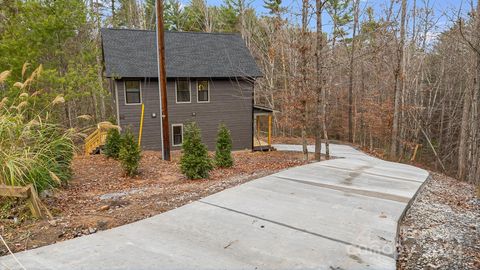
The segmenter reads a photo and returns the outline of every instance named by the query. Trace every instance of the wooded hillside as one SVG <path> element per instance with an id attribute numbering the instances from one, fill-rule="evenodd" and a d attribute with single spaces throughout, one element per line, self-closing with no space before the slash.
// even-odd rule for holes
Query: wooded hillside
<path id="1" fill-rule="evenodd" d="M 165 26 L 169 31 L 240 32 L 264 73 L 264 78 L 257 80 L 255 102 L 279 110 L 274 119 L 274 131 L 277 136 L 292 136 L 315 137 L 317 144 L 326 138 L 351 142 L 381 154 L 393 160 L 409 161 L 413 160 L 468 181 L 480 183 L 480 18 L 480 5 L 472 2 L 456 10 L 446 10 L 439 13 L 428 0 L 392 0 L 382 7 L 373 7 L 360 0 L 304 0 L 299 11 L 283 4 L 281 0 L 265 0 L 264 5 L 269 14 L 258 14 L 248 0 L 225 0 L 221 6 L 208 6 L 204 0 L 193 0 L 186 4 L 176 0 L 166 0 L 165 5 Z M 57 109 L 54 117 L 65 126 L 81 129 L 113 116 L 108 83 L 103 76 L 99 29 L 103 27 L 155 29 L 155 0 L 2 0 L 0 6 L 0 71 L 11 70 L 9 82 L 24 81 L 25 69 L 30 71 L 42 63 L 44 70 L 34 88 L 43 90 L 45 102 L 60 94 L 66 99 L 62 109 Z M 0 98 L 19 95 L 19 89 L 7 83 L 0 87 Z M 443 22 L 439 29 L 440 17 Z"/>

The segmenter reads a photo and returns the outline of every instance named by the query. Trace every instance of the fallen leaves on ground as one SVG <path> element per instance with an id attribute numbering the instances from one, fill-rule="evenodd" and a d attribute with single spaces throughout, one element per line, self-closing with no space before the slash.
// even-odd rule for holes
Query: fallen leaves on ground
<path id="1" fill-rule="evenodd" d="M 416 198 L 402 221 L 400 229 L 400 243 L 398 263 L 398 269 L 480 269 L 480 200 L 475 195 L 475 186 L 437 173 L 431 173 L 432 177 L 425 185 Z"/>
<path id="2" fill-rule="evenodd" d="M 0 220 L 0 232 L 6 240 L 13 252 L 34 248 L 93 233 L 139 220 L 173 209 L 233 186 L 291 167 L 306 164 L 301 153 L 237 151 L 233 153 L 235 161 L 234 167 L 212 170 L 209 179 L 189 180 L 180 173 L 179 168 L 180 153 L 172 152 L 172 162 L 163 161 L 159 152 L 145 151 L 142 158 L 139 175 L 132 178 L 125 177 L 118 162 L 102 155 L 88 156 L 77 156 L 73 163 L 74 177 L 65 188 L 58 189 L 42 200 L 54 215 L 54 220 L 34 220 L 28 219 L 20 222 L 9 219 Z M 5 255 L 7 251 L 4 247 L 0 247 L 0 256 Z"/>

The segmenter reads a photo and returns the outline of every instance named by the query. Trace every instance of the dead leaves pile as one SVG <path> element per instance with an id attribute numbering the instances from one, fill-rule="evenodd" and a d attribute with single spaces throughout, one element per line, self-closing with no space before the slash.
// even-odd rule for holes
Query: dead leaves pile
<path id="1" fill-rule="evenodd" d="M 234 167 L 225 169 L 214 169 L 208 179 L 189 180 L 180 173 L 179 166 L 180 152 L 172 152 L 172 162 L 163 161 L 159 152 L 145 151 L 142 158 L 139 175 L 132 178 L 125 177 L 118 162 L 102 155 L 88 156 L 76 156 L 73 162 L 74 177 L 66 187 L 54 191 L 43 200 L 54 216 L 54 220 L 49 221 L 35 220 L 26 220 L 21 222 L 5 224 L 2 234 L 14 252 L 38 247 L 96 232 L 136 221 L 170 210 L 233 186 L 291 167 L 304 164 L 302 153 L 237 151 L 233 153 L 235 161 Z M 6 250 L 0 248 L 0 256 L 6 254 Z"/>

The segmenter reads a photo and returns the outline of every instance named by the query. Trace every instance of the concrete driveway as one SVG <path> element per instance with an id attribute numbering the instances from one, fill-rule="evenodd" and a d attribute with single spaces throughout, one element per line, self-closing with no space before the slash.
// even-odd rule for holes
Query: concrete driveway
<path id="1" fill-rule="evenodd" d="M 221 192 L 168 212 L 137 222 L 87 236 L 16 254 L 19 261 L 28 269 L 330 269 L 395 269 L 395 251 L 397 224 L 408 203 L 428 176 L 427 171 L 407 165 L 383 161 L 366 155 L 349 146 L 331 144 L 331 153 L 336 159 L 289 169 Z M 0 258 L 0 268 L 21 269 L 10 256 Z M 277 150 L 298 151 L 301 146 L 289 145 L 276 145 Z"/>

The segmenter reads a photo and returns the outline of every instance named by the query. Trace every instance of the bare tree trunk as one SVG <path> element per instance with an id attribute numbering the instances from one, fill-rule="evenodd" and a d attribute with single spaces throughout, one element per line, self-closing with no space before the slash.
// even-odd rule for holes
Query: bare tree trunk
<path id="1" fill-rule="evenodd" d="M 308 160 L 308 151 L 307 136 L 306 132 L 307 112 L 306 100 L 303 100 L 302 103 L 302 128 L 301 132 L 302 144 L 302 150 L 304 155 L 304 159 L 307 160 Z"/>
<path id="2" fill-rule="evenodd" d="M 105 100 L 102 92 L 103 88 L 103 74 L 102 61 L 101 57 L 100 52 L 98 52 L 96 54 L 97 69 L 97 73 L 98 81 L 100 88 L 101 92 L 99 93 L 100 101 L 100 119 L 101 121 L 105 120 L 106 109 L 105 106 Z M 100 4 L 97 0 L 95 2 L 95 17 L 97 28 L 97 36 L 96 40 L 99 51 L 100 51 L 101 45 L 100 37 L 101 21 L 101 17 L 99 8 Z M 96 99 L 95 102 L 95 106 L 97 106 L 96 103 Z M 97 93 L 93 93 L 94 96 Z M 92 8 L 92 12 L 94 11 Z"/>
<path id="3" fill-rule="evenodd" d="M 353 3 L 354 15 L 353 28 L 352 41 L 350 57 L 349 81 L 348 100 L 349 105 L 348 108 L 348 138 L 349 142 L 353 142 L 353 87 L 355 67 L 355 57 L 354 59 L 356 40 L 356 33 L 358 22 L 359 4 L 359 0 L 354 0 Z"/>
<path id="4" fill-rule="evenodd" d="M 324 90 L 323 92 L 322 90 L 322 104 L 323 112 L 322 110 L 323 118 L 323 122 L 322 124 L 323 128 L 323 132 L 325 144 L 326 153 L 326 157 L 327 161 L 330 157 L 329 148 L 329 141 L 327 129 L 327 107 L 326 109 L 327 103 L 327 96 L 326 92 L 328 92 Z"/>
<path id="5" fill-rule="evenodd" d="M 480 1 L 477 5 L 475 17 L 475 30 L 472 31 L 474 40 L 473 43 L 470 39 L 466 38 L 462 30 L 462 20 L 459 20 L 459 31 L 464 41 L 466 41 L 470 47 L 471 51 L 475 54 L 476 63 L 473 88 L 467 85 L 464 95 L 459 141 L 458 152 L 458 158 L 457 162 L 458 166 L 457 171 L 457 178 L 462 181 L 466 180 L 470 180 L 473 182 L 478 182 L 476 173 L 477 169 L 476 167 L 478 156 L 478 152 L 480 147 L 478 141 L 479 129 L 478 122 L 480 117 L 478 111 L 478 98 L 480 90 L 480 7 Z M 473 9 L 473 1 L 472 4 L 472 11 Z"/>
<path id="6" fill-rule="evenodd" d="M 477 166 L 478 160 L 480 160 L 480 127 L 479 123 L 480 119 L 480 99 L 480 52 L 477 50 L 480 50 L 480 2 L 477 3 L 476 18 L 476 30 L 474 33 L 475 37 L 476 49 L 474 52 L 476 56 L 476 67 L 475 88 L 473 89 L 472 112 L 471 116 L 472 130 L 472 149 L 473 153 L 471 162 L 470 163 L 470 168 L 469 181 L 477 185 L 477 187 L 480 187 L 480 180 L 478 174 L 479 169 Z"/>
<path id="7" fill-rule="evenodd" d="M 439 154 L 442 155 L 444 136 L 444 131 L 443 133 L 444 128 L 445 110 L 445 102 L 442 102 L 442 105 L 440 117 L 440 124 L 439 141 L 438 145 L 439 147 Z M 434 165 L 437 166 L 438 162 Z"/>
<path id="8" fill-rule="evenodd" d="M 246 29 L 245 10 L 246 6 L 245 5 L 245 1 L 243 0 L 238 0 L 237 5 L 239 15 L 240 29 L 241 27 L 240 32 L 241 34 L 243 39 L 246 40 L 247 44 L 251 43 L 249 37 L 247 37 Z"/>
<path id="9" fill-rule="evenodd" d="M 458 165 L 457 178 L 461 180 L 465 180 L 466 176 L 467 166 L 468 139 L 469 132 L 470 110 L 472 97 L 471 92 L 471 87 L 467 87 L 465 93 L 463 104 L 463 108 L 461 124 L 460 131 L 459 143 L 458 158 Z"/>
<path id="10" fill-rule="evenodd" d="M 468 178 L 469 182 L 474 183 L 478 183 L 479 179 L 475 179 L 478 177 L 476 164 L 480 154 L 479 152 L 480 148 L 479 129 L 479 123 L 480 119 L 478 117 L 479 112 L 478 103 L 480 88 L 480 57 L 477 53 L 477 57 L 475 87 L 473 94 L 472 102 L 471 125 L 471 159 L 469 163 L 469 173 Z"/>
<path id="11" fill-rule="evenodd" d="M 106 116 L 106 110 L 105 101 L 102 91 L 103 93 L 103 86 L 102 61 L 100 56 L 99 53 L 96 57 L 97 65 L 97 75 L 98 81 L 100 88 L 101 93 L 99 93 L 100 101 L 100 119 L 101 121 L 105 120 Z M 94 96 L 96 96 L 96 93 L 93 93 Z"/>
<path id="12" fill-rule="evenodd" d="M 399 131 L 400 113 L 402 104 L 401 103 L 402 89 L 404 89 L 404 70 L 403 66 L 404 56 L 405 31 L 406 9 L 406 0 L 402 0 L 401 5 L 401 15 L 400 38 L 399 45 L 397 49 L 397 66 L 395 72 L 394 95 L 394 110 L 392 132 L 390 155 L 391 158 L 397 158 L 397 152 L 399 136 Z"/>
<path id="13" fill-rule="evenodd" d="M 316 0 L 316 43 L 317 41 L 315 54 L 316 58 L 317 79 L 316 82 L 316 107 L 315 141 L 315 159 L 320 162 L 321 158 L 321 146 L 322 142 L 321 138 L 322 134 L 321 129 L 323 121 L 322 114 L 323 109 L 322 92 L 324 83 L 323 72 L 323 33 L 322 18 L 323 4 L 321 0 Z"/>
<path id="14" fill-rule="evenodd" d="M 116 27 L 114 26 L 116 26 L 115 19 L 116 12 L 115 11 L 115 0 L 111 0 L 111 7 L 110 5 L 111 10 L 112 26 Z"/>
<path id="15" fill-rule="evenodd" d="M 301 59 L 301 71 L 302 79 L 301 83 L 302 89 L 301 97 L 302 101 L 302 128 L 301 132 L 302 136 L 302 144 L 303 152 L 305 160 L 308 160 L 308 151 L 306 135 L 307 117 L 307 71 L 307 59 L 306 55 L 307 51 L 307 34 L 308 20 L 308 16 L 309 0 L 303 0 L 302 5 L 302 28 L 300 44 L 301 43 L 300 49 Z"/>
<path id="16" fill-rule="evenodd" d="M 285 56 L 284 45 L 282 41 L 281 43 L 281 58 L 283 74 L 283 82 L 284 92 L 283 96 L 284 100 L 282 101 L 284 104 L 286 103 L 289 91 L 288 82 L 286 65 Z M 285 136 L 285 128 L 288 123 L 290 123 L 289 118 L 290 120 L 290 112 L 286 112 L 285 117 L 286 118 L 283 124 L 283 134 L 281 135 Z"/>

